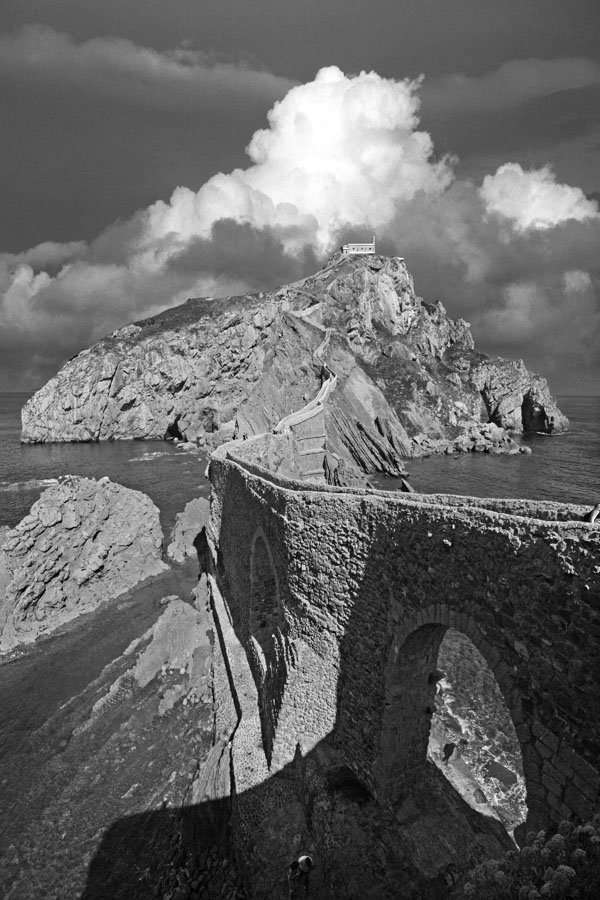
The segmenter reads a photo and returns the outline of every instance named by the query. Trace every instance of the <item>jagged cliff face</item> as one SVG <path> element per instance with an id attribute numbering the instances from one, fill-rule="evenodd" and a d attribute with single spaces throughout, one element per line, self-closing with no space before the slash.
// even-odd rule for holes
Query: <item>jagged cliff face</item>
<path id="1" fill-rule="evenodd" d="M 271 293 L 220 299 L 193 299 L 153 318 L 124 327 L 72 359 L 24 407 L 22 439 L 26 442 L 103 440 L 137 438 L 160 439 L 174 419 L 187 439 L 212 446 L 232 437 L 236 418 L 240 437 L 271 430 L 283 416 L 310 401 L 320 388 L 323 371 L 315 352 L 329 333 L 324 361 L 339 378 L 325 410 L 330 447 L 366 469 L 402 472 L 401 458 L 448 448 L 473 449 L 481 435 L 480 422 L 489 420 L 503 428 L 544 430 L 549 421 L 557 432 L 569 426 L 551 398 L 545 380 L 527 373 L 522 363 L 490 359 L 475 351 L 469 327 L 463 320 L 451 321 L 441 304 L 430 305 L 418 298 L 403 259 L 372 257 L 347 258 L 338 254 L 319 273 Z"/>

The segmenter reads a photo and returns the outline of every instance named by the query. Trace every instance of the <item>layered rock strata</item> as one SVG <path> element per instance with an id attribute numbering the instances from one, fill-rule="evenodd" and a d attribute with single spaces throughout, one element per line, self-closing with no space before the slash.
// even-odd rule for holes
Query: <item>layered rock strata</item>
<path id="1" fill-rule="evenodd" d="M 12 650 L 18 645 L 32 642 L 78 616 L 123 593 L 142 580 L 167 568 L 161 558 L 163 537 L 157 508 L 148 497 L 103 478 L 98 481 L 89 478 L 69 477 L 47 489 L 32 507 L 30 513 L 13 529 L 6 532 L 0 550 L 0 653 Z"/>
<path id="2" fill-rule="evenodd" d="M 521 362 L 493 359 L 475 351 L 468 323 L 450 319 L 441 303 L 430 305 L 415 295 L 413 281 L 402 258 L 334 256 L 320 272 L 273 292 L 218 299 L 190 299 L 186 304 L 121 329 L 74 357 L 23 409 L 23 442 L 88 441 L 135 438 L 160 439 L 174 426 L 188 440 L 211 447 L 231 438 L 271 431 L 283 417 L 312 400 L 332 372 L 337 379 L 325 405 L 327 448 L 366 471 L 403 472 L 403 459 L 439 451 L 492 448 L 502 452 L 513 449 L 502 437 L 469 438 L 482 423 L 491 422 L 503 429 L 563 431 L 568 427 L 542 378 L 529 374 Z"/>

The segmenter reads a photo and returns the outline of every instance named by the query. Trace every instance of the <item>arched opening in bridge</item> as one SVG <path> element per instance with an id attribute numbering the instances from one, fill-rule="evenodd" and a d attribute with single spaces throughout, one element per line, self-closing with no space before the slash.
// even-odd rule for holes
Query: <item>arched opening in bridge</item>
<path id="1" fill-rule="evenodd" d="M 378 794 L 388 802 L 399 802 L 411 786 L 418 782 L 427 761 L 436 765 L 453 787 L 471 807 L 484 815 L 497 818 L 510 833 L 526 819 L 525 788 L 521 750 L 510 713 L 494 675 L 483 656 L 465 634 L 440 623 L 431 623 L 414 629 L 394 652 L 386 681 L 385 711 L 381 739 L 381 754 L 378 764 Z"/>
<path id="2" fill-rule="evenodd" d="M 277 723 L 287 676 L 289 650 L 285 636 L 285 621 L 280 603 L 278 579 L 266 538 L 260 531 L 254 539 L 250 563 L 250 574 L 251 594 L 249 608 L 249 661 L 258 690 L 263 744 L 267 761 L 270 766 Z"/>
<path id="3" fill-rule="evenodd" d="M 509 833 L 526 820 L 527 808 L 522 756 L 512 718 L 495 677 L 483 656 L 467 636 L 450 627 L 445 632 L 439 647 L 435 674 L 436 687 L 427 754 L 460 794 L 473 806 L 483 812 L 493 811 Z"/>

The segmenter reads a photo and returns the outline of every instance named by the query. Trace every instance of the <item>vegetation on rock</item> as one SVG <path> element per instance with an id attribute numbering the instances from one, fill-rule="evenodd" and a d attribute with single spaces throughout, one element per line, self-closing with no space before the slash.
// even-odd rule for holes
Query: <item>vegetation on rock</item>
<path id="1" fill-rule="evenodd" d="M 600 814 L 596 814 L 589 823 L 576 826 L 568 821 L 562 821 L 556 834 L 548 839 L 544 831 L 529 834 L 526 845 L 520 851 L 508 851 L 502 860 L 484 862 L 471 871 L 462 891 L 462 897 L 477 900 L 542 900 L 546 898 L 568 898 L 572 900 L 597 900 L 600 881 Z"/>

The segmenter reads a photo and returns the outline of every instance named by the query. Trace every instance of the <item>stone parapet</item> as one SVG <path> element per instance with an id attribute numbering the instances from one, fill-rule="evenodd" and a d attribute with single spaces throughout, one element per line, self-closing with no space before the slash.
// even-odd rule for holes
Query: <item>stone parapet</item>
<path id="1" fill-rule="evenodd" d="M 517 500 L 490 500 L 442 495 L 394 495 L 385 492 L 305 484 L 239 459 L 230 443 L 225 453 L 212 457 L 210 469 L 213 488 L 211 529 L 218 548 L 225 595 L 234 631 L 250 658 L 254 627 L 248 608 L 249 597 L 263 597 L 252 560 L 258 532 L 267 548 L 273 570 L 263 588 L 277 582 L 277 600 L 268 601 L 260 628 L 269 631 L 269 616 L 279 637 L 264 650 L 264 673 L 252 666 L 263 736 L 267 709 L 271 732 L 268 756 L 273 769 L 284 768 L 308 734 L 310 747 L 330 734 L 347 764 L 382 802 L 393 802 L 425 760 L 431 710 L 428 681 L 442 636 L 450 626 L 466 634 L 484 656 L 497 680 L 516 727 L 522 749 L 531 827 L 540 827 L 567 814 L 583 818 L 598 800 L 598 759 L 600 755 L 600 699 L 598 611 L 600 596 L 600 531 L 576 519 L 583 510 L 574 506 Z"/>

